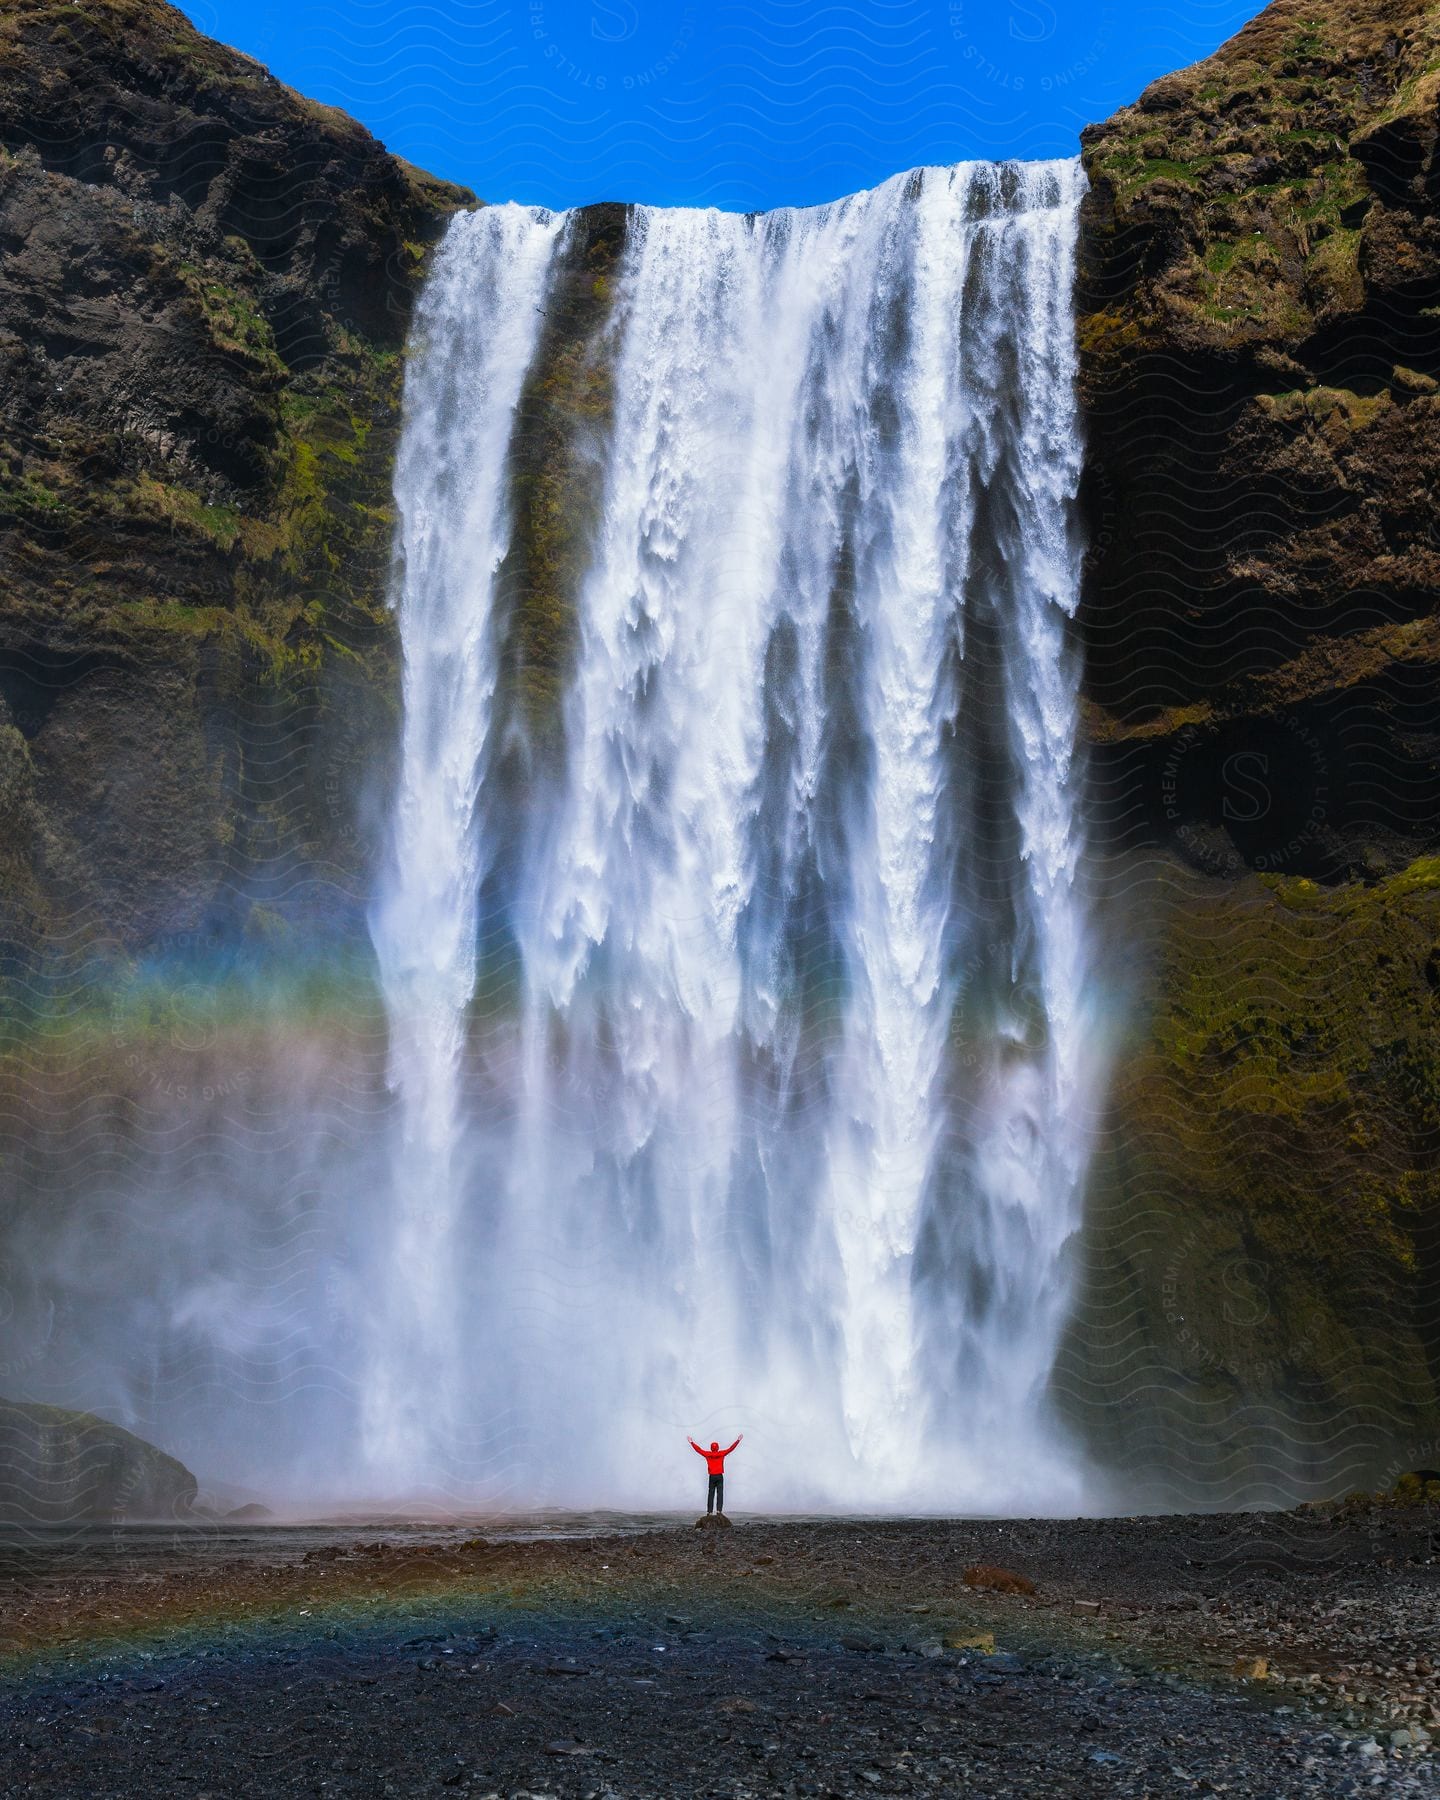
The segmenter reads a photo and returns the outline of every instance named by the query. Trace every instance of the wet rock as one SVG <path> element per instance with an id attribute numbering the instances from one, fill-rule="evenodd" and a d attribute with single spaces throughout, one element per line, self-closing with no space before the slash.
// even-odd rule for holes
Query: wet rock
<path id="1" fill-rule="evenodd" d="M 698 1517 L 695 1523 L 695 1530 L 731 1529 L 731 1521 L 726 1515 L 718 1513 Z"/>

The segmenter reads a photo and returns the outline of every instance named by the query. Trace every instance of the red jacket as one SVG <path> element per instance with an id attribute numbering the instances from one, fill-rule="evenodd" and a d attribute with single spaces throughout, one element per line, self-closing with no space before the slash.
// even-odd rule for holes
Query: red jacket
<path id="1" fill-rule="evenodd" d="M 725 1458 L 737 1447 L 742 1437 L 738 1436 L 727 1449 L 711 1451 L 703 1448 L 692 1439 L 687 1440 L 695 1451 L 706 1459 L 708 1472 L 712 1475 L 723 1475 Z"/>

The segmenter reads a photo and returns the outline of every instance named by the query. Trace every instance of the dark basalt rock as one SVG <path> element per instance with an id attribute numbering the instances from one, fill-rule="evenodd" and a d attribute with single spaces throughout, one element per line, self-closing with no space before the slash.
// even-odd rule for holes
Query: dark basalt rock
<path id="1" fill-rule="evenodd" d="M 1266 736 L 1265 722 L 1303 722 L 1334 778 L 1322 822 L 1284 862 L 1288 870 L 1328 880 L 1363 874 L 1367 850 L 1395 869 L 1440 841 L 1440 780 L 1433 709 L 1440 666 L 1440 545 L 1426 498 L 1440 455 L 1440 408 L 1431 403 L 1440 362 L 1436 141 L 1440 74 L 1432 70 L 1435 9 L 1419 0 L 1376 0 L 1304 10 L 1278 0 L 1210 59 L 1164 79 L 1112 119 L 1081 134 L 1091 190 L 1082 207 L 1078 328 L 1088 440 L 1089 559 L 1082 612 L 1089 724 L 1102 780 L 1130 780 L 1138 804 L 1128 823 L 1174 841 L 1187 820 L 1225 820 L 1218 774 L 1228 757 Z M 1238 863 L 1256 868 L 1286 841 L 1275 817 L 1263 830 L 1231 833 Z M 1187 789 L 1170 813 L 1160 804 L 1159 771 L 1187 731 Z M 1192 779 L 1202 761 L 1218 772 L 1210 793 Z"/>
<path id="2" fill-rule="evenodd" d="M 1440 1012 L 1440 546 L 1430 497 L 1440 457 L 1436 7 L 1412 0 L 1302 6 L 1277 0 L 1212 57 L 1151 86 L 1135 105 L 1081 134 L 1091 188 L 1081 210 L 1078 337 L 1088 448 L 1084 495 L 1089 546 L 1080 617 L 1094 836 L 1105 850 L 1112 1014 L 1124 1022 L 1092 1174 L 1083 1302 L 1058 1378 L 1063 1398 L 1107 1455 L 1132 1468 L 1176 1471 L 1162 1498 L 1188 1505 L 1370 1480 L 1389 1459 L 1433 1442 L 1440 1410 Z"/>
<path id="3" fill-rule="evenodd" d="M 180 1462 L 135 1435 L 88 1413 L 0 1400 L 0 1522 L 22 1525 L 46 1525 L 122 1519 L 163 1520 L 187 1518 L 198 1491 L 196 1479 Z"/>
<path id="4" fill-rule="evenodd" d="M 356 808 L 391 720 L 395 647 L 385 599 L 391 540 L 390 481 L 404 340 L 426 254 L 449 214 L 474 198 L 399 162 L 354 121 L 292 93 L 249 58 L 206 39 L 163 0 L 15 0 L 0 20 L 0 375 L 7 400 L 0 432 L 0 978 L 32 973 L 56 948 L 128 950 L 232 913 L 268 881 L 281 892 L 321 864 L 332 896 L 362 859 Z M 98 808 L 116 738 L 85 723 L 109 713 L 147 750 L 166 841 L 156 843 L 123 778 Z"/>

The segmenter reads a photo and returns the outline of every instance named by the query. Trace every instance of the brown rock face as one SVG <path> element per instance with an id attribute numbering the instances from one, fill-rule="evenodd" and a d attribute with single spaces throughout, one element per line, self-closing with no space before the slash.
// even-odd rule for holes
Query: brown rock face
<path id="1" fill-rule="evenodd" d="M 401 164 L 353 121 L 291 93 L 248 58 L 206 40 L 162 0 L 15 0 L 0 20 L 0 444 L 0 820 L 10 827 L 0 885 L 0 929 L 12 966 L 56 938 L 131 948 L 159 930 L 192 930 L 212 904 L 315 860 L 341 879 L 357 865 L 354 813 L 348 810 L 391 708 L 392 644 L 383 598 L 390 542 L 389 475 L 398 408 L 400 355 L 425 252 L 449 213 L 472 198 Z M 140 795 L 135 756 L 147 757 L 155 780 Z"/>
<path id="2" fill-rule="evenodd" d="M 1279 850 L 1288 870 L 1330 878 L 1399 866 L 1436 839 L 1440 807 L 1436 697 L 1440 539 L 1430 495 L 1440 456 L 1440 263 L 1437 259 L 1436 11 L 1408 0 L 1314 8 L 1279 0 L 1211 59 L 1154 84 L 1135 105 L 1082 135 L 1092 188 L 1084 207 L 1079 329 L 1090 446 L 1088 492 L 1093 544 L 1083 618 L 1092 724 L 1102 772 L 1143 771 L 1147 820 L 1216 827 L 1245 866 Z M 1221 792 L 1223 761 L 1246 750 L 1271 763 L 1274 802 L 1262 824 Z M 1161 770 L 1188 731 L 1182 791 L 1166 797 Z"/>
<path id="3" fill-rule="evenodd" d="M 1093 1175 L 1084 1301 L 1058 1383 L 1107 1456 L 1135 1471 L 1169 1469 L 1166 1497 L 1194 1505 L 1347 1484 L 1414 1454 L 1436 1434 L 1440 1347 L 1440 548 L 1433 494 L 1440 457 L 1440 164 L 1436 164 L 1440 11 L 1412 0 L 1309 5 L 1278 0 L 1211 59 L 1157 82 L 1131 107 L 1082 134 L 1091 191 L 1083 207 L 1078 328 L 1089 447 L 1086 493 L 1091 543 L 1081 615 L 1097 841 L 1106 849 L 1115 1058 Z"/>

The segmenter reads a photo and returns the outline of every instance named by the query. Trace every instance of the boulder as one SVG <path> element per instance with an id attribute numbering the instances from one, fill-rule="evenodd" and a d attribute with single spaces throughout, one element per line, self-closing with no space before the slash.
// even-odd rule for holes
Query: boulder
<path id="1" fill-rule="evenodd" d="M 731 1528 L 731 1520 L 722 1513 L 704 1515 L 698 1518 L 695 1523 L 695 1529 Z"/>
<path id="2" fill-rule="evenodd" d="M 180 1462 L 139 1437 L 92 1414 L 48 1406 L 0 1400 L 0 1522 L 30 1524 L 56 1524 L 125 1519 L 186 1519 L 199 1490 L 195 1476 Z"/>
<path id="3" fill-rule="evenodd" d="M 1422 1503 L 1440 1501 L 1440 1470 L 1420 1468 L 1401 1475 L 1394 1485 L 1390 1498 L 1402 1503 Z"/>

